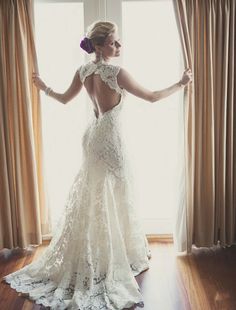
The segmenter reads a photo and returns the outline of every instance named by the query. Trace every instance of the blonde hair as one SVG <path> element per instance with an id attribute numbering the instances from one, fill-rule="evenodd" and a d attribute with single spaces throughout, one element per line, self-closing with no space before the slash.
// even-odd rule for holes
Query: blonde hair
<path id="1" fill-rule="evenodd" d="M 107 37 L 108 36 L 119 28 L 117 26 L 115 23 L 107 21 L 96 21 L 88 27 L 86 37 L 90 39 L 92 44 L 95 50 L 95 45 L 100 45 L 100 46 L 104 45 L 104 43 Z"/>

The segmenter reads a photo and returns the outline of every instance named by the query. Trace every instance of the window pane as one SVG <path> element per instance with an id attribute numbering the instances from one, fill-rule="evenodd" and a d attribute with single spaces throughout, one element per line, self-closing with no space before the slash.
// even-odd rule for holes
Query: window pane
<path id="1" fill-rule="evenodd" d="M 172 233 L 173 215 L 181 198 L 181 192 L 183 165 L 183 107 L 182 100 L 183 92 L 180 91 L 156 103 L 150 103 L 130 95 L 126 97 L 125 127 L 127 134 L 127 141 L 132 158 L 133 171 L 135 171 L 137 207 L 143 220 L 145 233 Z M 145 87 L 151 90 L 160 90 L 166 88 L 180 80 L 183 70 L 183 66 L 179 38 L 173 8 L 172 1 L 124 1 L 122 5 L 123 53 L 124 67 Z"/>
<path id="2" fill-rule="evenodd" d="M 43 140 L 45 168 L 46 175 L 45 177 L 48 203 L 50 208 L 53 228 L 63 209 L 68 192 L 73 180 L 80 166 L 82 153 L 81 146 L 81 139 L 87 117 L 87 108 L 83 91 L 80 95 L 65 105 L 47 96 L 41 92 L 42 115 L 43 129 Z M 52 87 L 54 91 L 62 93 L 68 88 L 77 69 L 84 61 L 84 55 L 79 46 L 80 40 L 84 32 L 83 3 L 69 3 L 35 3 L 35 16 L 36 42 L 40 74 L 46 85 Z"/>

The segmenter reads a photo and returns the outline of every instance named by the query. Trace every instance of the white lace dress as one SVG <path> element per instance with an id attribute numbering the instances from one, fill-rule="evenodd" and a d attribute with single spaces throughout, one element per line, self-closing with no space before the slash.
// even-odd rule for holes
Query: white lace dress
<path id="1" fill-rule="evenodd" d="M 3 279 L 19 292 L 28 293 L 29 298 L 52 309 L 78 309 L 85 310 L 111 309 L 111 310 L 128 308 L 135 305 L 143 308 L 144 304 L 138 285 L 134 276 L 149 268 L 148 260 L 151 256 L 146 237 L 143 231 L 132 200 L 132 185 L 121 127 L 120 117 L 124 96 L 124 92 L 118 85 L 116 77 L 120 68 L 110 64 L 89 62 L 79 68 L 78 73 L 82 82 L 91 74 L 99 74 L 102 80 L 111 88 L 117 91 L 121 96 L 120 103 L 99 117 L 94 116 L 89 123 L 83 137 L 83 161 L 82 166 L 75 178 L 68 195 L 63 213 L 58 222 L 57 228 L 49 245 L 37 260 L 17 271 L 7 275 Z"/>

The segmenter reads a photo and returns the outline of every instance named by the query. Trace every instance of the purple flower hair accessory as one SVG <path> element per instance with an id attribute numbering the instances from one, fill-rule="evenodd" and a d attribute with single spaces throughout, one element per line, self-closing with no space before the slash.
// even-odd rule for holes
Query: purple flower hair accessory
<path id="1" fill-rule="evenodd" d="M 85 36 L 83 40 L 81 40 L 80 45 L 80 47 L 86 51 L 86 52 L 90 54 L 90 53 L 94 52 L 94 49 L 92 43 L 90 39 L 86 37 Z"/>

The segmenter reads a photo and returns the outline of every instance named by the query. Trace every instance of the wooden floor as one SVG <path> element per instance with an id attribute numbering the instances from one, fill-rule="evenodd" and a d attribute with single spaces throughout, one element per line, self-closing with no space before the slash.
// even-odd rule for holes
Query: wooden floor
<path id="1" fill-rule="evenodd" d="M 236 245 L 229 248 L 222 248 L 216 247 L 212 249 L 203 248 L 199 249 L 193 248 L 193 255 L 175 255 L 173 244 L 169 242 L 154 242 L 149 244 L 152 254 L 149 269 L 135 278 L 139 284 L 145 302 L 144 310 L 183 310 L 187 309 L 198 310 L 211 310 L 215 309 L 224 310 L 236 310 Z M 41 246 L 27 252 L 11 254 L 5 250 L 0 252 L 0 278 L 26 265 L 38 257 L 45 246 Z M 21 296 L 7 284 L 4 282 L 0 282 L 0 310 L 13 310 L 46 309 L 45 307 L 35 304 L 26 298 Z"/>

